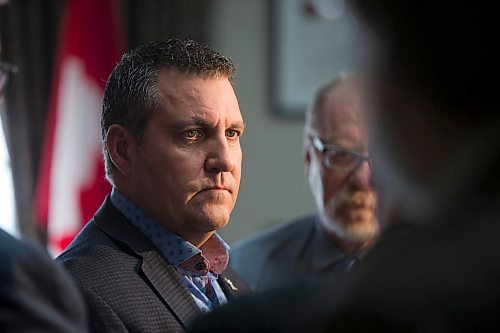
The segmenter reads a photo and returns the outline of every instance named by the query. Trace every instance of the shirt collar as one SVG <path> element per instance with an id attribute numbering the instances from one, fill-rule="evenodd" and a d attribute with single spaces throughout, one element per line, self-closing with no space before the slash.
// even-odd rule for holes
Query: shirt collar
<path id="1" fill-rule="evenodd" d="M 207 269 L 217 274 L 222 273 L 227 266 L 229 258 L 229 247 L 220 236 L 215 233 L 199 248 L 195 246 L 178 235 L 171 232 L 167 228 L 151 218 L 126 197 L 117 189 L 113 187 L 110 197 L 112 204 L 135 226 L 151 241 L 171 265 L 176 266 L 183 264 L 189 268 L 193 262 L 193 266 L 201 260 L 206 261 L 208 265 Z"/>
<path id="2" fill-rule="evenodd" d="M 321 225 L 320 216 L 316 214 L 313 228 L 312 247 L 312 267 L 315 272 L 319 272 L 325 269 L 330 266 L 335 264 L 344 259 L 348 258 L 350 256 L 337 247 L 335 243 L 330 239 L 329 239 Z"/>

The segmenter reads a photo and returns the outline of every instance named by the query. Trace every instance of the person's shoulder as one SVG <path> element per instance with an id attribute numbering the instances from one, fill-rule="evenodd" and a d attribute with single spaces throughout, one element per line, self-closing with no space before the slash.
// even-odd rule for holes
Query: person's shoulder
<path id="1" fill-rule="evenodd" d="M 94 251 L 95 251 L 101 246 L 107 243 L 111 243 L 111 242 L 102 231 L 98 228 L 93 220 L 92 220 L 85 225 L 85 226 L 67 247 L 55 260 L 64 264 L 67 261 L 77 258 L 85 257 Z"/>
<path id="2" fill-rule="evenodd" d="M 25 259 L 29 259 L 29 261 L 37 260 L 41 260 L 47 262 L 51 260 L 48 254 L 42 249 L 37 246 L 33 243 L 26 241 L 20 240 L 0 229 L 0 261 L 4 263 L 11 261 L 19 261 Z"/>
<path id="3" fill-rule="evenodd" d="M 23 267 L 30 271 L 36 272 L 40 269 L 41 274 L 46 273 L 47 269 L 58 270 L 59 268 L 57 264 L 53 262 L 53 261 L 49 254 L 42 248 L 36 244 L 25 240 L 20 240 L 0 229 L 0 260 L 2 269 L 19 269 Z"/>
<path id="4" fill-rule="evenodd" d="M 110 274 L 128 268 L 136 262 L 136 257 L 126 251 L 126 247 L 105 233 L 96 225 L 94 221 L 90 221 L 71 243 L 55 260 L 64 266 L 78 282 L 82 285 L 90 281 L 94 281 L 96 276 L 104 277 L 108 276 L 106 273 Z"/>
<path id="5" fill-rule="evenodd" d="M 6 232 L 4 230 L 0 229 L 0 258 L 4 259 L 15 254 L 16 252 L 11 249 L 16 248 L 23 248 L 27 246 L 20 241 Z M 2 262 L 4 261 L 3 259 Z"/>
<path id="6" fill-rule="evenodd" d="M 276 252 L 285 253 L 294 244 L 296 244 L 297 239 L 302 239 L 304 234 L 310 229 L 314 222 L 316 216 L 312 215 L 296 219 L 289 222 L 283 223 L 239 241 L 232 246 L 230 254 L 230 266 L 254 289 L 260 288 L 259 284 L 262 276 L 266 270 L 266 267 L 272 264 L 282 256 L 276 256 Z"/>
<path id="7" fill-rule="evenodd" d="M 316 218 L 316 214 L 312 214 L 295 219 L 291 221 L 279 224 L 268 229 L 255 234 L 236 242 L 232 248 L 232 253 L 236 253 L 253 248 L 260 248 L 268 246 L 277 246 L 278 244 L 285 243 L 293 239 L 296 239 L 296 236 L 302 234 L 313 225 Z"/>
<path id="8" fill-rule="evenodd" d="M 253 271 L 258 271 L 258 267 L 264 266 L 270 257 L 278 251 L 280 252 L 296 243 L 297 239 L 302 239 L 314 223 L 315 215 L 309 215 L 291 221 L 283 223 L 239 241 L 234 244 L 231 249 L 231 264 L 239 274 L 245 277 L 249 274 L 253 274 L 255 272 L 243 273 L 250 268 L 251 266 Z"/>
<path id="9" fill-rule="evenodd" d="M 0 249 L 2 254 L 11 254 L 14 252 L 12 251 L 6 251 L 9 249 L 15 247 L 20 247 L 22 248 L 29 247 L 28 243 L 22 242 L 24 241 L 19 240 L 2 229 L 0 227 Z"/>
<path id="10" fill-rule="evenodd" d="M 84 303 L 73 281 L 64 269 L 54 262 L 47 252 L 42 248 L 31 242 L 20 240 L 0 230 L 0 279 L 2 283 L 0 290 L 0 296 L 6 303 L 10 304 L 10 308 L 4 307 L 0 310 L 7 318 L 2 327 L 9 327 L 8 331 L 17 330 L 22 322 L 28 320 L 22 327 L 28 330 L 32 328 L 37 331 L 64 332 L 78 332 L 85 331 L 86 321 L 86 315 Z M 39 314 L 43 307 L 43 317 Z"/>

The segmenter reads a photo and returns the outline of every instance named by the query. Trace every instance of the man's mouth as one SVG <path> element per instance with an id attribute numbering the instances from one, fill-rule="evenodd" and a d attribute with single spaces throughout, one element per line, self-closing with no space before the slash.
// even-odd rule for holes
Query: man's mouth
<path id="1" fill-rule="evenodd" d="M 223 185 L 218 185 L 206 187 L 201 190 L 201 192 L 204 191 L 226 191 L 231 192 L 230 187 L 226 185 L 222 184 Z"/>
<path id="2" fill-rule="evenodd" d="M 337 198 L 335 205 L 334 215 L 337 219 L 342 220 L 347 223 L 366 221 L 371 221 L 375 219 L 376 209 L 376 194 L 372 191 L 363 190 L 349 193 L 344 192 L 341 197 Z"/>
<path id="3" fill-rule="evenodd" d="M 376 204 L 376 197 L 374 193 L 370 191 L 355 191 L 346 201 L 346 203 L 350 208 L 355 209 L 374 209 Z"/>

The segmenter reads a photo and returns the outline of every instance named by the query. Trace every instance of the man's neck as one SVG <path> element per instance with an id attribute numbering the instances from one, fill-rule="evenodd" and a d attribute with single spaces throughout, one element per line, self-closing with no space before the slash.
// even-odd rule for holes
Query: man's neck
<path id="1" fill-rule="evenodd" d="M 116 183 L 113 189 L 120 193 L 124 198 L 134 205 L 143 213 L 148 217 L 154 220 L 158 224 L 162 226 L 168 230 L 168 232 L 175 234 L 180 237 L 184 240 L 199 248 L 209 239 L 210 239 L 216 231 L 208 231 L 208 232 L 200 230 L 182 230 L 175 225 L 167 225 L 158 219 L 141 205 L 135 197 L 131 195 L 127 192 L 127 188 L 116 186 Z"/>
<path id="2" fill-rule="evenodd" d="M 375 243 L 376 239 L 373 239 L 361 241 L 353 241 L 344 239 L 333 233 L 325 230 L 326 235 L 330 240 L 334 242 L 336 246 L 344 252 L 349 254 L 356 255 L 361 253 Z"/>
<path id="3" fill-rule="evenodd" d="M 178 235 L 180 236 L 195 246 L 199 248 L 209 239 L 213 236 L 214 232 L 211 232 L 207 233 L 195 233 L 183 235 Z"/>

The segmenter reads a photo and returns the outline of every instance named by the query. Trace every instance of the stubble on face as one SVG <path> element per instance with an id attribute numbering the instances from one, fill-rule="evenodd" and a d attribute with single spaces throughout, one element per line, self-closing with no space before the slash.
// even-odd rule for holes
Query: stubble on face
<path id="1" fill-rule="evenodd" d="M 333 229 L 337 235 L 341 236 L 345 240 L 356 242 L 362 242 L 371 240 L 378 236 L 379 232 L 379 225 L 376 212 L 377 202 L 377 198 L 376 193 L 372 190 L 346 190 L 337 193 L 336 197 L 328 202 L 325 210 L 326 216 L 325 217 L 328 221 L 326 225 Z"/>
<path id="2" fill-rule="evenodd" d="M 153 114 L 148 125 L 141 150 L 136 153 L 137 159 L 135 165 L 135 200 L 145 212 L 175 233 L 194 244 L 201 242 L 214 231 L 223 227 L 227 224 L 238 194 L 241 172 L 241 160 L 242 156 L 239 137 L 243 131 L 243 122 L 232 86 L 227 79 L 205 79 L 178 72 L 166 71 L 161 74 L 162 100 L 162 108 Z M 240 133 L 232 138 L 232 133 Z"/>

